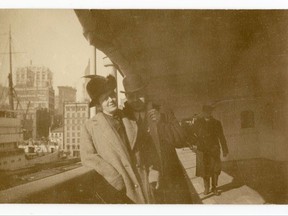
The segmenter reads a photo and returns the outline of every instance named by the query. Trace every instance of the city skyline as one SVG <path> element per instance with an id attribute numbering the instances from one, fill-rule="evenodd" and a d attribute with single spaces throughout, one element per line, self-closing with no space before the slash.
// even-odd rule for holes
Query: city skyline
<path id="1" fill-rule="evenodd" d="M 84 71 L 88 64 L 90 53 L 90 47 L 82 33 L 82 28 L 73 10 L 23 10 L 14 9 L 10 10 L 0 10 L 0 53 L 7 53 L 8 51 L 8 45 L 9 27 L 11 27 L 12 37 L 12 52 L 20 52 L 12 56 L 13 70 L 13 75 L 15 79 L 15 73 L 17 68 L 31 65 L 40 66 L 49 67 L 53 74 L 53 87 L 58 95 L 57 86 L 70 86 L 79 89 L 77 92 L 77 100 L 82 100 L 81 90 L 83 81 L 81 77 L 84 75 Z M 8 82 L 7 78 L 9 71 L 9 55 L 3 54 L 0 57 L 0 84 L 8 87 Z"/>

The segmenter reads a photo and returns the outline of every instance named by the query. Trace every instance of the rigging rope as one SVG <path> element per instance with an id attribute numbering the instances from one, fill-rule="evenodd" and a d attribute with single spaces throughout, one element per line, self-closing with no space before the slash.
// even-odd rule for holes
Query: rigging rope
<path id="1" fill-rule="evenodd" d="M 1 62 L 0 67 L 0 72 L 2 69 L 3 66 L 4 68 L 4 60 L 6 59 L 4 59 L 6 55 L 4 54 L 0 54 L 1 55 L 2 55 L 1 61 L 0 64 Z M 4 47 L 4 51 L 7 50 L 8 45 L 8 41 L 6 41 L 6 46 Z M 2 80 L 1 75 L 5 75 L 3 74 L 5 73 L 2 74 L 1 72 L 0 74 L 0 80 Z M 8 74 L 4 76 L 6 77 L 4 78 L 7 78 Z"/>
<path id="2" fill-rule="evenodd" d="M 1 74 L 2 75 L 5 77 L 2 79 L 5 80 L 3 84 L 4 84 L 3 87 L 3 91 L 1 93 L 0 101 L 0 105 L 3 105 L 4 104 L 6 99 L 8 95 L 9 94 L 4 95 L 5 90 L 4 90 L 6 85 L 7 87 L 8 85 L 8 73 L 4 76 L 5 72 L 3 70 L 3 74 L 1 71 L 2 71 L 2 68 L 4 68 L 4 62 L 5 54 L 2 54 L 1 62 L 0 63 L 1 63 L 0 66 L 0 80 L 2 80 Z M 4 52 L 7 49 L 8 45 L 8 41 L 6 41 L 6 46 L 4 48 Z M 5 95 L 5 99 L 4 97 Z"/>

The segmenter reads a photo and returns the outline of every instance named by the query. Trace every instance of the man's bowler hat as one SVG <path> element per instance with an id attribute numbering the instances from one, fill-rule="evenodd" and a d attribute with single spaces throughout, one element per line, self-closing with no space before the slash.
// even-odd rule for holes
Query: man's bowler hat
<path id="1" fill-rule="evenodd" d="M 133 75 L 129 75 L 125 76 L 123 80 L 123 84 L 125 91 L 121 91 L 121 93 L 131 93 L 139 91 L 146 87 L 148 85 L 144 84 L 144 83 L 141 77 L 142 76 L 140 76 L 136 74 L 131 74 Z"/>

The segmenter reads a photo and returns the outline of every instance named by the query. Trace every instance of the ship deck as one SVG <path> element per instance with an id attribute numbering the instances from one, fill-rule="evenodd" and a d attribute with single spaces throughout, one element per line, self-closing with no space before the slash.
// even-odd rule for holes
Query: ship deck
<path id="1" fill-rule="evenodd" d="M 207 195 L 203 195 L 204 187 L 202 178 L 195 176 L 196 166 L 196 154 L 188 148 L 177 149 L 178 156 L 186 172 L 190 185 L 190 190 L 195 204 L 283 204 L 288 203 L 287 183 L 285 179 L 285 173 L 281 172 L 283 164 L 261 159 L 256 159 L 239 161 L 223 162 L 223 169 L 219 177 L 218 188 L 221 194 L 220 196 L 216 196 L 211 193 Z"/>

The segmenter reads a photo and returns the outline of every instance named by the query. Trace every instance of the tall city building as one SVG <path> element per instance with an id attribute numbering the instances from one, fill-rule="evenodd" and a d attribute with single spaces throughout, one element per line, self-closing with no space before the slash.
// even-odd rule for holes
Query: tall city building
<path id="1" fill-rule="evenodd" d="M 55 112 L 56 114 L 59 108 L 59 95 L 55 95 Z"/>
<path id="2" fill-rule="evenodd" d="M 49 68 L 47 68 L 49 67 L 29 65 L 31 66 L 21 67 L 17 68 L 16 72 L 15 83 L 16 86 L 21 87 L 27 86 L 28 87 L 37 87 L 41 88 L 46 87 L 52 87 L 53 79 L 53 74 Z"/>
<path id="3" fill-rule="evenodd" d="M 76 102 L 76 94 L 77 90 L 75 88 L 68 86 L 58 86 L 58 92 L 59 90 L 58 99 L 58 103 L 57 108 L 58 106 L 57 114 L 63 115 L 63 107 L 65 102 Z"/>
<path id="4" fill-rule="evenodd" d="M 32 137 L 37 138 L 36 111 L 40 109 L 42 110 L 45 109 L 50 114 L 50 118 L 54 115 L 55 103 L 55 95 L 54 90 L 52 85 L 53 81 L 53 74 L 48 67 L 30 65 L 26 67 L 21 67 L 16 70 L 15 83 L 15 89 L 17 96 L 18 100 L 14 100 L 14 106 L 16 110 L 24 115 L 23 120 L 33 120 L 32 133 Z"/>
<path id="5" fill-rule="evenodd" d="M 80 155 L 80 135 L 81 127 L 88 118 L 89 120 L 90 113 L 89 104 L 87 103 L 77 103 L 65 102 L 64 107 L 64 134 L 63 141 L 64 139 L 63 150 L 70 156 L 75 157 L 79 157 Z"/>
<path id="6" fill-rule="evenodd" d="M 49 129 L 51 125 L 51 118 L 50 114 L 46 108 L 40 108 L 42 109 L 37 109 L 36 114 L 36 137 L 39 138 L 45 137 L 47 138 L 49 134 Z"/>

